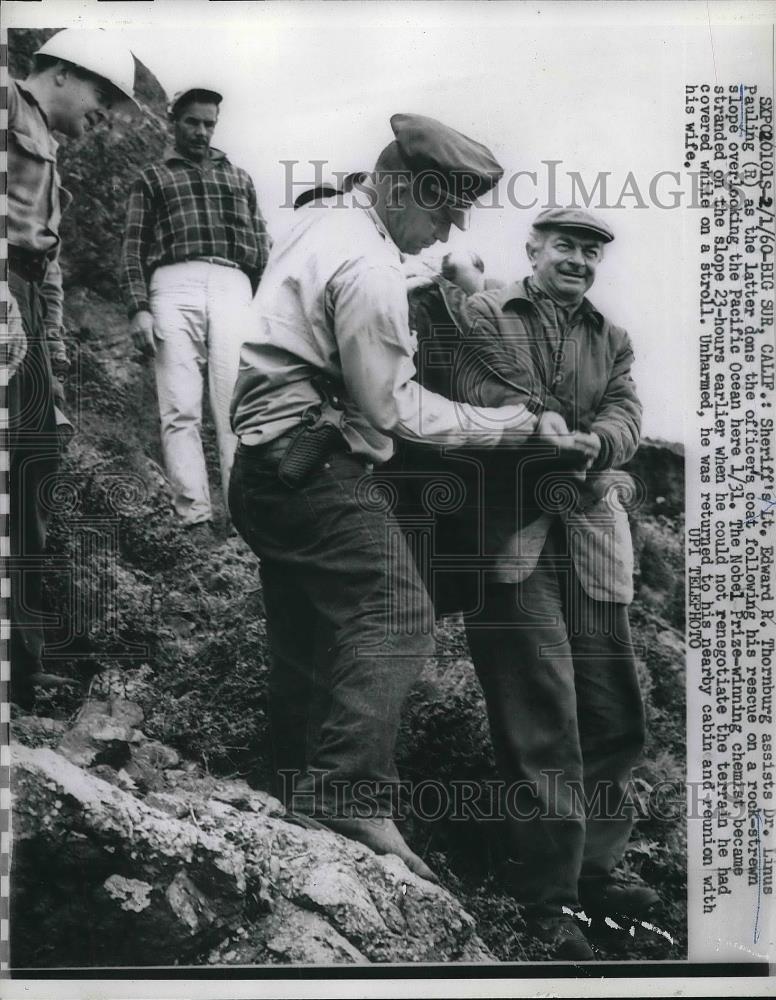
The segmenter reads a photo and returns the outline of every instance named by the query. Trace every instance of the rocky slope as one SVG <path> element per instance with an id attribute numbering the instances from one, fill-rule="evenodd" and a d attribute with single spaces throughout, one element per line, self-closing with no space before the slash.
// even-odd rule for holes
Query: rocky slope
<path id="1" fill-rule="evenodd" d="M 181 870 L 197 885 L 185 852 L 162 869 L 142 859 L 134 866 L 132 841 L 123 841 L 121 866 L 106 869 L 102 832 L 81 815 L 85 801 L 107 801 L 128 816 L 161 809 L 166 796 L 187 790 L 199 801 L 222 800 L 206 789 L 236 779 L 249 801 L 266 805 L 239 817 L 212 805 L 179 817 L 193 836 L 217 815 L 230 843 L 244 844 L 240 831 L 250 819 L 254 850 L 266 854 L 279 829 L 297 847 L 312 836 L 311 865 L 331 865 L 340 853 L 351 879 L 351 852 L 369 854 L 338 838 L 285 827 L 268 795 L 266 700 L 267 646 L 256 560 L 240 540 L 220 529 L 209 542 L 194 546 L 173 515 L 160 462 L 151 372 L 129 347 L 121 308 L 82 288 L 69 295 L 67 310 L 75 366 L 67 394 L 78 417 L 78 432 L 54 489 L 48 598 L 63 625 L 50 634 L 47 668 L 71 679 L 71 688 L 40 696 L 35 713 L 60 721 L 46 724 L 60 730 L 67 719 L 77 717 L 79 735 L 117 694 L 142 708 L 144 739 L 124 732 L 112 757 L 110 740 L 100 758 L 71 755 L 72 736 L 55 742 L 58 755 L 21 755 L 17 801 L 30 842 L 17 845 L 13 876 L 16 964 L 25 953 L 26 920 L 50 919 L 49 951 L 34 960 L 60 964 L 74 947 L 84 964 L 151 961 L 133 950 L 129 937 L 144 940 L 145 931 L 82 938 L 78 929 L 93 924 L 105 901 L 104 881 L 115 874 L 159 906 Z M 653 442 L 640 450 L 635 471 L 647 482 L 647 501 L 633 516 L 639 564 L 637 600 L 632 611 L 651 740 L 635 781 L 645 802 L 656 785 L 683 781 L 684 697 L 682 556 L 681 453 Z M 437 782 L 444 789 L 461 778 L 483 783 L 496 777 L 482 696 L 473 673 L 461 624 L 450 618 L 439 627 L 436 652 L 407 703 L 399 744 L 399 762 L 404 779 Z M 501 886 L 502 847 L 499 823 L 443 815 L 433 822 L 410 815 L 403 831 L 475 921 L 488 948 L 500 960 L 542 959 L 542 952 L 525 935 L 520 911 Z M 287 951 L 265 945 L 300 899 L 274 886 L 275 911 L 254 914 L 248 894 L 229 911 L 228 894 L 206 904 L 215 915 L 201 936 L 170 931 L 170 943 L 157 942 L 148 954 L 166 962 L 204 961 L 228 938 L 218 962 L 234 951 L 236 962 L 321 961 L 334 938 L 322 929 L 293 935 L 306 941 Z M 601 958 L 680 957 L 684 930 L 684 823 L 681 815 L 659 818 L 644 810 L 626 857 L 626 871 L 658 886 L 668 901 L 665 927 L 675 942 L 644 932 L 599 942 Z M 381 932 L 370 943 L 349 938 L 336 921 L 332 926 L 362 957 L 407 960 L 421 955 L 417 942 Z M 85 851 L 79 877 L 90 884 L 74 903 L 71 876 L 37 879 L 54 842 L 63 845 L 68 868 Z M 445 961 L 468 954 L 464 929 L 446 939 L 438 927 L 423 955 Z M 52 812 L 51 798 L 36 795 L 38 780 L 23 777 L 30 771 L 54 785 L 54 803 L 79 787 L 86 796 Z M 181 759 L 149 776 L 143 773 L 144 754 L 174 762 L 174 752 Z M 34 746 L 51 745 L 33 720 L 21 720 Z M 433 894 L 416 898 L 418 912 L 440 905 Z M 86 777 L 75 777 L 65 762 L 70 752 L 70 764 L 89 768 Z M 149 902 L 142 919 L 162 920 Z M 206 429 L 216 482 L 212 431 Z M 469 926 L 456 909 L 452 926 Z M 123 792 L 117 797 L 101 783 L 107 781 Z M 273 821 L 258 830 L 259 814 Z M 355 959 L 343 944 L 342 962 Z M 122 910 L 121 920 L 141 919 Z"/>
<path id="2" fill-rule="evenodd" d="M 149 115 L 95 130 L 77 150 L 63 149 L 63 177 L 77 199 L 65 233 L 66 314 L 73 370 L 65 389 L 77 434 L 50 494 L 52 516 L 47 596 L 55 622 L 48 637 L 46 668 L 71 680 L 70 688 L 40 695 L 34 716 L 15 719 L 15 835 L 12 912 L 15 965 L 293 962 L 523 960 L 545 957 L 525 936 L 519 908 L 502 888 L 500 824 L 443 815 L 432 823 L 410 815 L 403 830 L 454 895 L 412 878 L 396 859 L 382 859 L 331 834 L 314 833 L 285 823 L 268 793 L 266 703 L 267 646 L 256 560 L 239 539 L 220 529 L 208 543 L 195 545 L 175 521 L 162 471 L 152 373 L 130 346 L 116 282 L 124 199 L 133 174 L 164 146 L 163 96 L 151 76 L 140 73 Z M 637 596 L 632 612 L 650 740 L 635 785 L 646 803 L 655 787 L 684 780 L 684 676 L 683 461 L 680 448 L 660 442 L 645 442 L 630 468 L 644 482 L 643 502 L 632 516 L 637 554 Z M 485 782 L 496 777 L 485 712 L 459 621 L 448 619 L 438 629 L 437 652 L 408 701 L 399 744 L 399 768 L 408 780 Z M 601 957 L 661 959 L 684 956 L 684 816 L 657 817 L 643 810 L 626 856 L 625 871 L 658 887 L 666 900 L 662 935 L 631 928 L 596 943 Z M 47 33 L 9 32 L 11 73 L 24 76 L 27 57 Z M 218 482 L 212 428 L 206 426 L 212 484 Z"/>
<path id="3" fill-rule="evenodd" d="M 13 729 L 13 744 L 13 889 L 12 954 L 14 967 L 205 964 L 348 963 L 427 961 L 493 961 L 491 954 L 476 935 L 474 921 L 446 890 L 418 878 L 395 856 L 378 857 L 369 850 L 329 832 L 308 830 L 284 821 L 281 803 L 241 781 L 209 776 L 194 764 L 183 762 L 175 750 L 145 736 L 140 727 L 144 715 L 138 705 L 117 696 L 88 701 L 71 728 L 55 720 L 32 716 L 15 719 Z M 121 685 L 121 678 L 102 678 L 102 691 Z"/>

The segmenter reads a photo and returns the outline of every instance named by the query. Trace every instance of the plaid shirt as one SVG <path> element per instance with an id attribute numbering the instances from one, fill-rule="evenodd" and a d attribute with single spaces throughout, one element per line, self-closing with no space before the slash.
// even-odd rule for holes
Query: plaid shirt
<path id="1" fill-rule="evenodd" d="M 222 151 L 210 149 L 208 162 L 200 167 L 174 151 L 169 152 L 162 163 L 146 167 L 131 188 L 128 202 L 121 275 L 123 293 L 130 319 L 139 311 L 149 309 L 148 280 L 155 267 L 205 257 L 219 257 L 239 265 L 256 285 L 264 269 L 270 246 L 266 225 L 259 208 L 253 183 L 246 171 L 232 165 Z"/>

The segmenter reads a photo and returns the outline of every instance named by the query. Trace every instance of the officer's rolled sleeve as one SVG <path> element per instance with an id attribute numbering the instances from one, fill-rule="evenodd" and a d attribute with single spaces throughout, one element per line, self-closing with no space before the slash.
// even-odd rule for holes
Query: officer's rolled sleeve
<path id="1" fill-rule="evenodd" d="M 61 337 L 63 326 L 63 296 L 62 275 L 57 246 L 57 253 L 48 260 L 44 277 L 40 290 L 45 306 L 44 328 L 51 339 Z"/>

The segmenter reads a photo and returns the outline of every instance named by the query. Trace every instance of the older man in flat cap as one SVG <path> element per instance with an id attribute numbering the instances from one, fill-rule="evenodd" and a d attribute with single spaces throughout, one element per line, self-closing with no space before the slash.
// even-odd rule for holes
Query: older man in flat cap
<path id="1" fill-rule="evenodd" d="M 277 789 L 296 815 L 314 819 L 381 852 L 398 854 L 418 875 L 434 876 L 407 846 L 394 823 L 398 775 L 392 758 L 399 716 L 406 695 L 433 649 L 431 605 L 393 515 L 371 483 L 371 471 L 392 456 L 395 436 L 436 444 L 493 446 L 529 437 L 536 421 L 522 404 L 489 409 L 456 404 L 417 385 L 402 256 L 447 239 L 452 224 L 464 227 L 469 206 L 499 180 L 502 170 L 486 147 L 432 119 L 414 115 L 396 115 L 390 120 L 396 138 L 379 157 L 373 172 L 333 199 L 316 199 L 296 210 L 293 227 L 273 248 L 253 306 L 254 332 L 242 347 L 240 371 L 232 403 L 232 424 L 239 441 L 229 495 L 234 525 L 260 559 L 271 656 L 269 707 L 275 770 L 284 779 Z"/>
<path id="2" fill-rule="evenodd" d="M 634 486 L 626 474 L 612 471 L 632 457 L 639 442 L 641 408 L 630 373 L 633 355 L 627 332 L 611 323 L 585 297 L 613 234 L 607 224 L 584 211 L 555 209 L 538 215 L 525 247 L 534 273 L 510 286 L 466 298 L 442 281 L 436 295 L 447 307 L 448 322 L 423 323 L 425 292 L 416 305 L 419 380 L 428 388 L 479 405 L 525 404 L 539 419 L 533 439 L 514 451 L 441 453 L 404 446 L 404 473 L 456 476 L 466 495 L 453 513 L 436 513 L 434 549 L 427 581 L 440 613 L 463 609 L 471 652 L 486 698 L 498 766 L 506 784 L 511 882 L 537 936 L 549 944 L 554 957 L 582 960 L 595 956 L 573 913 L 581 904 L 589 915 L 638 916 L 658 903 L 656 892 L 641 884 L 621 884 L 611 873 L 624 854 L 633 817 L 622 805 L 632 768 L 642 749 L 645 722 L 626 610 L 632 596 L 632 541 L 620 489 Z M 433 574 L 433 559 L 454 569 Z"/>

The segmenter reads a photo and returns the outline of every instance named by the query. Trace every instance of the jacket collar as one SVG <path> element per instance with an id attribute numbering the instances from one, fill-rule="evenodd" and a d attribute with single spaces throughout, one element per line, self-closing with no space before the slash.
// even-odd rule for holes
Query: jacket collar
<path id="1" fill-rule="evenodd" d="M 25 100 L 35 108 L 41 115 L 48 129 L 49 127 L 48 116 L 35 95 L 25 84 L 24 81 L 14 79 L 13 81 L 18 89 L 22 94 Z"/>
<path id="2" fill-rule="evenodd" d="M 403 259 L 400 251 L 382 220 L 376 210 L 373 206 L 362 206 L 357 203 L 353 206 L 361 208 L 370 219 L 375 227 L 377 231 L 390 248 L 394 249 L 397 255 Z"/>
<path id="3" fill-rule="evenodd" d="M 519 311 L 526 309 L 536 309 L 530 297 L 527 284 L 529 278 L 524 278 L 493 293 L 502 311 L 507 305 L 511 305 Z M 590 316 L 601 329 L 605 321 L 603 315 L 587 298 L 583 298 L 579 308 L 580 314 Z"/>
<path id="4" fill-rule="evenodd" d="M 195 167 L 200 168 L 201 164 L 192 161 L 176 150 L 174 146 L 168 146 L 165 151 L 164 156 L 164 163 L 169 164 L 175 162 L 181 162 Z M 230 163 L 224 152 L 211 146 L 208 152 L 208 165 L 213 165 L 223 163 Z"/>
<path id="5" fill-rule="evenodd" d="M 374 200 L 375 190 L 372 183 L 371 175 L 365 172 L 358 172 L 348 176 L 345 180 L 350 182 L 347 192 L 342 187 L 337 196 L 339 202 L 363 211 L 370 220 L 381 237 L 396 253 L 402 260 L 404 258 L 392 237 L 387 227 L 376 210 Z M 365 202 L 364 197 L 365 193 L 369 195 Z"/>

